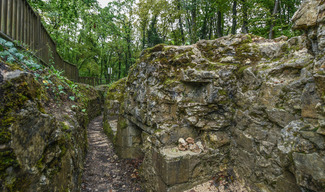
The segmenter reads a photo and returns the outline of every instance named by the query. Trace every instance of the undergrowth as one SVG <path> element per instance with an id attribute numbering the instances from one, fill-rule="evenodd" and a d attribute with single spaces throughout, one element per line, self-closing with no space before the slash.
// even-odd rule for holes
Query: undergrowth
<path id="1" fill-rule="evenodd" d="M 77 106 L 73 104 L 74 102 L 87 100 L 81 92 L 78 84 L 75 83 L 63 76 L 64 71 L 60 71 L 53 66 L 53 62 L 48 66 L 41 65 L 39 60 L 34 56 L 33 52 L 27 49 L 16 48 L 15 44 L 9 41 L 0 38 L 0 62 L 6 64 L 12 71 L 17 70 L 23 70 L 31 73 L 38 82 L 43 85 L 47 92 L 50 99 L 60 106 L 63 102 L 68 101 L 72 103 L 71 108 L 77 108 Z M 80 109 L 84 112 L 86 109 Z M 53 57 L 51 60 L 53 61 Z"/>

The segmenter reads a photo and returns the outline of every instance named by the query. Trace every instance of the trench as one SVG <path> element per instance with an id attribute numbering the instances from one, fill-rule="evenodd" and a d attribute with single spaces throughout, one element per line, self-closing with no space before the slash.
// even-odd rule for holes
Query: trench
<path id="1" fill-rule="evenodd" d="M 82 180 L 82 192 L 128 192 L 135 191 L 142 192 L 140 184 L 140 180 L 138 174 L 138 168 L 141 162 L 137 160 L 127 159 L 121 159 L 115 154 L 113 143 L 108 139 L 103 130 L 103 116 L 100 116 L 93 119 L 88 126 L 88 131 L 87 135 L 88 139 L 88 151 L 86 157 L 84 168 L 84 172 Z"/>

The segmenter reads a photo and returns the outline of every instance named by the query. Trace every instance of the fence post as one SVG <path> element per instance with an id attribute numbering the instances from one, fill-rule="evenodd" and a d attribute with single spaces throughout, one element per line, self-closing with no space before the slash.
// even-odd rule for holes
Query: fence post
<path id="1" fill-rule="evenodd" d="M 16 25 L 17 23 L 16 28 L 16 32 L 15 32 L 16 34 L 16 38 L 15 36 L 16 40 L 20 41 L 19 40 L 20 30 L 20 13 L 21 15 L 20 10 L 20 0 L 17 0 L 16 3 L 16 15 L 17 13 L 16 18 Z"/>
<path id="2" fill-rule="evenodd" d="M 35 52 L 37 56 L 40 56 L 40 23 L 41 25 L 40 17 L 37 13 L 36 15 L 35 28 Z"/>
<path id="3" fill-rule="evenodd" d="M 15 39 L 16 39 L 16 30 L 17 22 L 16 24 L 17 18 L 17 0 L 13 0 L 12 16 L 12 27 L 11 25 L 12 29 L 11 28 L 12 32 L 12 38 Z"/>
<path id="4" fill-rule="evenodd" d="M 1 32 L 2 30 L 5 34 L 6 32 L 7 20 L 8 20 L 7 16 L 8 6 L 8 1 L 6 0 L 2 0 L 2 7 L 1 22 Z"/>
<path id="5" fill-rule="evenodd" d="M 8 0 L 7 19 L 8 23 L 7 21 L 6 33 L 9 37 L 13 37 L 11 36 L 12 24 L 12 9 L 13 3 L 12 1 L 14 0 Z"/>
<path id="6" fill-rule="evenodd" d="M 24 0 L 23 7 L 23 40 L 24 44 L 26 44 L 27 38 L 27 10 L 26 3 Z"/>

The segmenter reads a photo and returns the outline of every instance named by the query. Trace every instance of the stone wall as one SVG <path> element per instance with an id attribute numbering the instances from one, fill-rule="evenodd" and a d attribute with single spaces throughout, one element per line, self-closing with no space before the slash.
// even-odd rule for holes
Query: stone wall
<path id="1" fill-rule="evenodd" d="M 143 52 L 139 61 L 131 69 L 127 80 L 124 84 L 125 90 L 120 124 L 117 131 L 117 138 L 126 138 L 119 140 L 119 154 L 129 154 L 121 157 L 144 157 L 141 173 L 146 191 L 181 191 L 213 177 L 217 172 L 231 169 L 236 173 L 237 179 L 251 191 L 325 191 L 325 76 L 323 26 L 324 2 L 315 0 L 304 2 L 301 8 L 294 17 L 295 28 L 305 30 L 307 35 L 291 38 L 281 37 L 274 40 L 268 40 L 252 35 L 233 35 L 210 41 L 203 40 L 194 45 L 182 47 L 158 45 Z M 198 153 L 180 150 L 177 146 L 179 138 L 192 138 L 203 143 L 204 149 Z"/>
<path id="2" fill-rule="evenodd" d="M 194 45 L 181 47 L 159 45 L 145 51 L 137 65 L 132 68 L 126 82 L 123 119 L 124 123 L 117 137 L 128 138 L 120 142 L 124 147 L 119 149 L 132 157 L 130 151 L 141 150 L 144 157 L 142 173 L 147 191 L 180 191 L 213 177 L 216 172 L 226 169 L 234 169 L 239 179 L 253 191 L 300 191 L 305 190 L 320 191 L 324 189 L 324 149 L 325 144 L 323 128 L 324 114 L 324 98 L 315 77 L 315 58 L 308 48 L 308 39 L 304 37 L 297 37 L 287 40 L 284 36 L 273 41 L 250 35 L 237 35 L 224 37 L 213 41 L 201 41 Z M 203 143 L 205 150 L 200 153 L 182 152 L 177 149 L 178 139 L 190 137 Z M 183 176 L 175 176 L 176 172 Z"/>
<path id="3" fill-rule="evenodd" d="M 45 74 L 51 78 L 46 81 L 38 81 L 36 77 L 31 73 L 23 70 L 18 65 L 12 64 L 8 64 L 0 59 L 0 136 L 0 191 L 80 191 L 83 163 L 87 147 L 87 126 L 90 119 L 100 114 L 100 110 L 101 105 L 99 96 L 95 90 L 88 86 L 80 84 L 76 85 L 67 80 L 58 79 L 55 75 Z M 51 80 L 57 88 L 59 84 L 65 93 L 55 96 L 51 86 L 46 86 L 42 83 L 47 83 Z M 73 94 L 69 84 L 73 85 L 73 89 L 78 96 Z M 63 100 L 57 100 L 59 96 Z M 73 99 L 68 98 L 73 95 Z"/>

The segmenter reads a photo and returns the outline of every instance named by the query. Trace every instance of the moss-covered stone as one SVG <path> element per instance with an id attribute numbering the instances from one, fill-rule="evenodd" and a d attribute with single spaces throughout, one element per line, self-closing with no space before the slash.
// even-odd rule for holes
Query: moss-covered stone
<path id="1" fill-rule="evenodd" d="M 9 64 L 0 59 L 1 66 L 0 70 L 1 76 L 5 77 L 0 81 L 0 144 L 2 148 L 0 154 L 0 191 L 54 191 L 61 188 L 65 190 L 76 191 L 80 190 L 81 178 L 81 173 L 80 169 L 83 165 L 83 159 L 86 153 L 87 141 L 86 129 L 89 119 L 96 115 L 100 114 L 101 110 L 100 97 L 96 90 L 90 86 L 77 84 L 72 82 L 61 76 L 57 72 L 47 68 L 41 68 L 41 70 L 31 71 L 23 71 L 20 64 L 13 62 Z M 44 183 L 40 183 L 40 178 L 46 177 Z M 59 94 L 59 89 L 63 92 Z"/>

